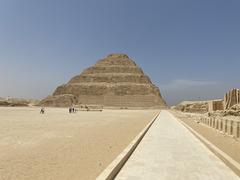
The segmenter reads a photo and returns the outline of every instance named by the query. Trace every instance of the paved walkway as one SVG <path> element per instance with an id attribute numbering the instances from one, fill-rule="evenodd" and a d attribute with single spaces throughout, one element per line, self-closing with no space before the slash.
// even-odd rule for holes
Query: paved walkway
<path id="1" fill-rule="evenodd" d="M 162 111 L 137 148 L 116 177 L 117 180 L 192 180 L 239 180 L 240 178 L 236 175 L 219 159 L 208 149 L 167 111 Z"/>

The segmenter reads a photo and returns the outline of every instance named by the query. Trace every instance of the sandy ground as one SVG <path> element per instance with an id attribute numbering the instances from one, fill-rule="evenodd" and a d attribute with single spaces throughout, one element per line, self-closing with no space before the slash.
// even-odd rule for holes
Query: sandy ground
<path id="1" fill-rule="evenodd" d="M 174 111 L 171 111 L 174 115 L 184 122 L 208 140 L 220 149 L 231 157 L 235 160 L 240 163 L 240 139 L 235 139 L 229 136 L 227 136 L 212 128 L 201 124 L 195 123 L 197 122 L 187 116 L 183 113 Z"/>
<path id="2" fill-rule="evenodd" d="M 102 112 L 84 112 L 80 111 L 75 114 L 68 114 L 68 109 L 54 108 L 49 108 L 44 116 L 39 114 L 39 108 L 14 108 L 0 107 L 0 180 L 81 180 L 93 179 L 121 152 L 158 112 L 157 110 L 105 110 Z"/>

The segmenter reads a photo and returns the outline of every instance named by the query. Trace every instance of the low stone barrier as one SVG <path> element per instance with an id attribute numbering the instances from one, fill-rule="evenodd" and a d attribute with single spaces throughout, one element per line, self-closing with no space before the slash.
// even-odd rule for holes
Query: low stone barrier
<path id="1" fill-rule="evenodd" d="M 224 134 L 231 136 L 240 140 L 240 121 L 236 121 L 228 119 L 224 117 L 203 117 L 200 115 L 190 115 L 188 114 L 189 117 L 194 119 L 199 123 L 207 126 L 217 130 L 218 131 Z"/>
<path id="2" fill-rule="evenodd" d="M 161 113 L 159 112 L 137 136 L 134 139 L 116 158 L 109 164 L 106 168 L 96 179 L 97 180 L 113 180 L 119 172 L 126 162 L 131 155 L 134 151 L 152 125 L 159 115 Z"/>

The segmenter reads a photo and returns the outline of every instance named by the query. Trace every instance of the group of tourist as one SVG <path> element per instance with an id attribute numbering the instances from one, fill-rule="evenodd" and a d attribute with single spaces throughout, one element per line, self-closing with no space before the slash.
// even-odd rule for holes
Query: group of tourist
<path id="1" fill-rule="evenodd" d="M 76 113 L 77 112 L 76 107 L 75 109 L 72 105 L 70 108 L 69 106 L 69 113 Z M 46 108 L 42 107 L 40 109 L 40 114 L 45 114 L 45 109 Z"/>
<path id="2" fill-rule="evenodd" d="M 69 107 L 69 113 L 76 113 L 76 109 L 72 106 L 73 107 Z"/>

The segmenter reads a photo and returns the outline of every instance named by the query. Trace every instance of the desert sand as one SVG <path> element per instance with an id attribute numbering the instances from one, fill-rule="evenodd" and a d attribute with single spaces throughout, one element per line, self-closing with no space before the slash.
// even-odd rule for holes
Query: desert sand
<path id="1" fill-rule="evenodd" d="M 80 111 L 75 114 L 69 114 L 67 108 L 47 108 L 44 115 L 39 114 L 39 108 L 21 107 L 0 107 L 0 180 L 7 180 L 68 180 L 94 179 L 131 141 L 147 124 L 158 112 L 158 110 L 105 110 L 102 112 L 86 112 Z"/>

